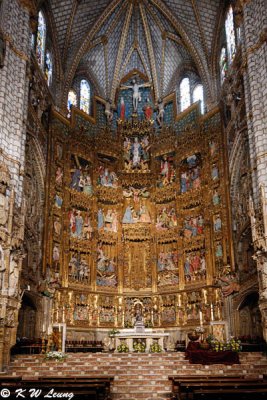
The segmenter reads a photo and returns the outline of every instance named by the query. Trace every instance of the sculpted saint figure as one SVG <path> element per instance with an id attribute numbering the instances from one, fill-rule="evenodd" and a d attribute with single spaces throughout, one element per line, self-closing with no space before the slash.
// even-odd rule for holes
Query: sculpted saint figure
<path id="1" fill-rule="evenodd" d="M 161 99 L 159 99 L 158 102 L 157 110 L 158 110 L 157 116 L 156 118 L 159 125 L 161 128 L 163 125 L 164 115 L 165 111 L 164 109 L 165 105 L 164 101 Z"/>
<path id="2" fill-rule="evenodd" d="M 6 196 L 6 187 L 3 185 L 1 185 L 0 190 L 0 225 L 1 225 L 5 226 L 7 222 L 8 218 L 8 209 L 9 207 L 8 203 L 8 199 Z"/>
<path id="3" fill-rule="evenodd" d="M 107 99 L 105 105 L 105 113 L 107 120 L 107 121 L 109 125 L 112 121 L 113 117 L 113 111 L 111 101 L 110 99 Z"/>

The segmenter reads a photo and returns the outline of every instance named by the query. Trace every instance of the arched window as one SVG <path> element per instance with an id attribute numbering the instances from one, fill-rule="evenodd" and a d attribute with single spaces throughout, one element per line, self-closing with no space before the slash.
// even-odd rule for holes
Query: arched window
<path id="1" fill-rule="evenodd" d="M 82 79 L 80 83 L 80 109 L 83 111 L 88 114 L 90 113 L 90 94 L 91 96 L 90 86 L 88 82 L 86 80 Z"/>
<path id="2" fill-rule="evenodd" d="M 231 6 L 230 5 L 225 22 L 225 27 L 227 46 L 227 51 L 229 63 L 231 63 L 234 57 L 236 50 L 236 42 L 234 24 L 233 10 Z"/>
<path id="3" fill-rule="evenodd" d="M 46 34 L 46 24 L 44 16 L 42 12 L 43 11 L 40 11 L 38 17 L 38 26 L 37 35 L 36 48 L 36 52 L 37 60 L 39 65 L 43 70 L 45 59 L 45 54 Z"/>
<path id="4" fill-rule="evenodd" d="M 226 49 L 224 46 L 221 51 L 220 58 L 220 71 L 221 83 L 223 83 L 224 79 L 225 79 L 228 67 L 226 51 Z"/>
<path id="5" fill-rule="evenodd" d="M 45 63 L 45 75 L 47 82 L 48 86 L 50 86 L 52 82 L 52 69 L 53 67 L 51 54 L 50 52 L 46 52 Z"/>
<path id="6" fill-rule="evenodd" d="M 71 110 L 71 106 L 77 106 L 77 95 L 75 91 L 71 89 L 68 94 L 68 104 L 67 106 L 69 111 Z"/>
<path id="7" fill-rule="evenodd" d="M 189 107 L 191 103 L 190 94 L 190 85 L 189 78 L 185 78 L 181 81 L 180 86 L 180 111 L 182 111 Z"/>
<path id="8" fill-rule="evenodd" d="M 200 101 L 200 105 L 201 113 L 204 114 L 204 100 L 203 85 L 201 84 L 199 84 L 194 88 L 193 93 L 193 103 Z"/>

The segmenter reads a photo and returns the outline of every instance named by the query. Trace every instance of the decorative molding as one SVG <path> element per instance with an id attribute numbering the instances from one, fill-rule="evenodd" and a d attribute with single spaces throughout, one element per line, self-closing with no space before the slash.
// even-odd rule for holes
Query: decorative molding
<path id="1" fill-rule="evenodd" d="M 120 41 L 118 51 L 115 67 L 113 82 L 111 92 L 111 98 L 112 102 L 114 102 L 116 90 L 117 87 L 119 82 L 119 76 L 122 60 L 124 50 L 130 25 L 130 23 L 133 11 L 133 5 L 129 4 L 123 27 Z"/>
<path id="2" fill-rule="evenodd" d="M 73 23 L 77 10 L 79 3 L 79 1 L 77 0 L 73 0 L 71 14 L 70 18 L 68 22 L 67 30 L 64 43 L 62 59 L 63 61 L 64 62 L 67 56 L 67 53 L 71 36 L 72 32 Z"/>
<path id="3" fill-rule="evenodd" d="M 18 0 L 19 4 L 29 12 L 31 16 L 35 16 L 37 12 L 37 4 L 36 0 Z"/>
<path id="4" fill-rule="evenodd" d="M 208 54 L 209 54 L 205 38 L 205 33 L 204 35 L 203 31 L 199 14 L 198 8 L 196 3 L 195 0 L 191 0 L 191 2 L 195 17 L 200 33 L 200 37 L 204 52 L 207 60 L 208 60 Z"/>
<path id="5" fill-rule="evenodd" d="M 153 47 L 150 30 L 147 19 L 147 16 L 145 12 L 143 4 L 140 3 L 139 6 L 140 11 L 143 23 L 147 44 L 149 56 L 152 75 L 154 90 L 156 100 L 160 99 L 159 98 L 159 92 L 156 67 L 154 52 Z"/>
<path id="6" fill-rule="evenodd" d="M 3 38 L 5 39 L 6 43 L 10 48 L 18 57 L 24 61 L 29 61 L 29 57 L 22 51 L 16 48 L 16 47 L 13 40 L 9 35 L 3 34 Z"/>

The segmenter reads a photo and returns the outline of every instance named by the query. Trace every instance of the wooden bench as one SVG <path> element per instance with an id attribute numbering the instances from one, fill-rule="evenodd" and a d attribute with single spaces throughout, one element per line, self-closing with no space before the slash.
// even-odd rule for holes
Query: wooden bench
<path id="1" fill-rule="evenodd" d="M 253 388 L 249 389 L 245 388 L 232 390 L 232 389 L 223 389 L 218 390 L 206 389 L 195 390 L 193 393 L 193 400 L 214 400 L 215 397 L 218 400 L 266 400 L 267 396 L 267 388 L 261 388 Z"/>
<path id="2" fill-rule="evenodd" d="M 244 399 L 252 398 L 252 392 L 258 393 L 262 390 L 263 394 L 267 392 L 267 381 L 259 378 L 247 378 L 243 376 L 200 376 L 190 377 L 174 376 L 169 378 L 172 382 L 172 387 L 173 399 L 181 400 L 188 399 L 192 400 L 201 399 L 213 399 L 215 394 L 225 395 L 223 398 L 230 394 L 234 395 L 238 395 L 239 400 L 240 400 L 244 397 Z M 253 400 L 257 400 L 254 395 Z M 243 392 L 244 395 L 240 397 Z"/>
<path id="3" fill-rule="evenodd" d="M 55 393 L 72 393 L 74 397 L 72 398 L 79 400 L 110 400 L 110 387 L 113 380 L 112 376 L 102 377 L 83 376 L 81 377 L 58 377 L 60 376 L 42 377 L 31 378 L 23 377 L 14 377 L 2 376 L 0 379 L 0 388 L 6 388 L 10 390 L 11 396 L 8 398 L 12 400 L 16 398 L 16 390 L 19 389 L 25 390 L 24 395 L 30 396 L 29 390 L 32 389 L 41 390 L 42 392 L 39 398 L 43 400 L 44 396 L 52 390 Z"/>

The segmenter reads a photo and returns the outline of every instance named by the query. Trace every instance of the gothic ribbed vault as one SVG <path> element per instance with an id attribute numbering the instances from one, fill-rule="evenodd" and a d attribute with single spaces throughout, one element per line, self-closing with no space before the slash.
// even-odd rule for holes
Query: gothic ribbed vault
<path id="1" fill-rule="evenodd" d="M 183 70 L 196 70 L 205 86 L 206 96 L 209 101 L 214 101 L 214 60 L 217 52 L 218 36 L 218 30 L 224 10 L 219 0 L 191 0 L 186 2 L 182 0 L 115 0 L 111 1 L 105 0 L 51 0 L 51 10 L 54 34 L 61 60 L 61 70 L 66 79 L 62 97 L 63 104 L 75 74 L 85 74 L 90 77 L 96 88 L 99 95 L 103 97 L 109 97 L 114 100 L 116 89 L 121 79 L 129 72 L 133 70 L 139 70 L 149 78 L 153 84 L 155 94 L 157 98 L 165 96 L 173 91 L 177 83 L 176 79 Z"/>

